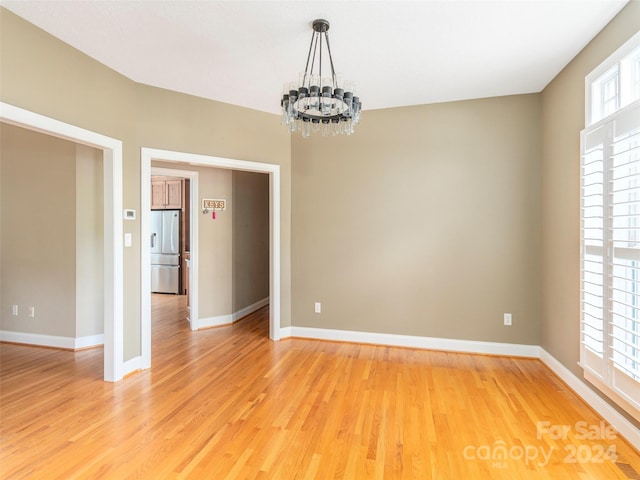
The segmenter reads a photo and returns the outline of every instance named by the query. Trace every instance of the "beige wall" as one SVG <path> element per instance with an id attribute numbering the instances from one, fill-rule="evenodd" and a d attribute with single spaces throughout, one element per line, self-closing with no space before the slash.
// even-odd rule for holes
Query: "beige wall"
<path id="1" fill-rule="evenodd" d="M 0 330 L 75 338 L 103 334 L 103 243 L 102 154 L 98 150 L 6 124 L 0 124 L 1 137 L 0 150 L 0 167 L 3 173 L 2 203 L 3 209 L 0 218 L 3 233 L 2 252 L 2 312 Z M 19 317 L 12 316 L 12 304 L 19 305 Z M 36 307 L 35 319 L 28 316 L 28 306 Z"/>
<path id="2" fill-rule="evenodd" d="M 579 366 L 579 258 L 580 227 L 579 216 L 580 132 L 585 126 L 584 78 L 635 33 L 640 30 L 640 1 L 631 1 L 610 23 L 542 92 L 543 107 L 542 204 L 542 285 L 541 346 L 581 379 L 582 372 Z"/>
<path id="3" fill-rule="evenodd" d="M 142 146 L 269 163 L 281 165 L 282 274 L 281 321 L 283 326 L 290 325 L 290 142 L 288 133 L 281 128 L 277 116 L 136 84 L 37 28 L 4 9 L 0 8 L 0 59 L 1 101 L 70 123 L 123 141 L 124 162 L 123 167 L 123 207 L 140 210 L 140 150 Z M 140 355 L 140 317 L 141 313 L 140 266 L 140 224 L 137 220 L 127 222 L 127 230 L 133 234 L 133 248 L 124 248 L 124 361 Z"/>
<path id="4" fill-rule="evenodd" d="M 232 227 L 233 206 L 230 201 L 225 212 L 218 212 L 215 220 L 198 212 L 201 216 L 199 220 L 199 248 L 198 252 L 199 278 L 199 318 L 207 318 L 232 313 Z M 221 169 L 204 168 L 199 171 L 199 193 L 201 198 L 223 198 L 230 199 L 232 194 L 232 171 Z"/>
<path id="5" fill-rule="evenodd" d="M 1 143 L 0 166 L 2 170 L 2 250 L 1 254 L 2 274 L 2 330 L 68 337 L 76 337 L 76 255 L 76 231 L 75 224 L 76 202 L 76 151 L 73 143 L 5 124 L 0 124 Z M 19 305 L 19 316 L 12 316 L 12 304 Z M 28 316 L 28 306 L 35 306 L 35 319 Z"/>
<path id="6" fill-rule="evenodd" d="M 233 311 L 236 312 L 269 296 L 269 179 L 268 174 L 234 171 L 232 176 L 233 186 Z"/>
<path id="7" fill-rule="evenodd" d="M 305 138 L 292 137 L 293 210 L 292 215 L 293 317 L 300 326 L 526 344 L 539 344 L 540 256 L 540 95 L 535 94 L 366 112 L 354 137 Z M 513 327 L 502 326 L 504 312 L 513 313 Z M 313 314 L 315 301 L 322 302 L 322 314 Z"/>
<path id="8" fill-rule="evenodd" d="M 76 266 L 76 338 L 104 333 L 104 235 L 103 169 L 102 151 L 83 145 L 76 145 L 76 218 L 75 222 L 76 232 L 75 246 Z"/>

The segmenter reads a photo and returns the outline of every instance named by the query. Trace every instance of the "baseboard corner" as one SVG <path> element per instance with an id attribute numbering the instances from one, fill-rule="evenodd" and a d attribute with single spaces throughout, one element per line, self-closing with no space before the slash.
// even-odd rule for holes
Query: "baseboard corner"
<path id="1" fill-rule="evenodd" d="M 545 349 L 541 345 L 539 359 L 588 405 L 599 415 L 605 420 L 636 449 L 640 452 L 640 431 L 629 421 L 585 383 Z"/>

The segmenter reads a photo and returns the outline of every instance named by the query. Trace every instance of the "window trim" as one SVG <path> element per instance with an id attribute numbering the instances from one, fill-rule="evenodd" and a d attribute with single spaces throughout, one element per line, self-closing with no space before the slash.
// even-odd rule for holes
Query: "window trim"
<path id="1" fill-rule="evenodd" d="M 583 377 L 590 383 L 612 400 L 633 418 L 638 421 L 640 421 L 640 412 L 628 399 L 602 380 L 597 374 L 594 374 L 592 370 L 584 367 L 580 362 L 579 364 L 583 370 Z"/>

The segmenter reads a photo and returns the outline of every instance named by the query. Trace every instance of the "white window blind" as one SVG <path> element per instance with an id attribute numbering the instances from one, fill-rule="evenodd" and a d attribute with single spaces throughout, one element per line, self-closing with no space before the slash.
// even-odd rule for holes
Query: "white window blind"
<path id="1" fill-rule="evenodd" d="M 640 101 L 636 101 L 584 130 L 581 136 L 581 360 L 586 377 L 613 398 L 636 418 L 640 418 Z"/>

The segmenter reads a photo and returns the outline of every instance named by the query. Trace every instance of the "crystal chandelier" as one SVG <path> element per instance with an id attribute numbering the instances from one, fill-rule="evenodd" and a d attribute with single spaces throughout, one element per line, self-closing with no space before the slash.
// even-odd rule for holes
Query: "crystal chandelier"
<path id="1" fill-rule="evenodd" d="M 353 134 L 355 125 L 359 123 L 361 107 L 360 98 L 356 95 L 355 82 L 345 81 L 335 72 L 328 38 L 329 22 L 323 19 L 318 19 L 313 22 L 313 30 L 305 71 L 299 75 L 299 81 L 285 84 L 281 101 L 282 113 L 282 124 L 287 126 L 290 132 L 301 132 L 303 138 L 308 138 L 312 132 L 319 132 L 323 135 Z M 323 48 L 325 44 L 331 72 L 323 71 Z"/>

